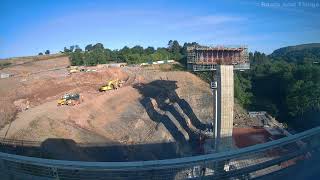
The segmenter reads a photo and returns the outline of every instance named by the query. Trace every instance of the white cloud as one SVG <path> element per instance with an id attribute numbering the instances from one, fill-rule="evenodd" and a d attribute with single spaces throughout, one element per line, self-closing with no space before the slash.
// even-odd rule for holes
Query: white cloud
<path id="1" fill-rule="evenodd" d="M 204 16 L 198 16 L 186 17 L 178 18 L 173 24 L 171 27 L 172 29 L 189 28 L 204 28 L 209 26 L 218 25 L 234 22 L 241 22 L 246 20 L 246 18 L 242 17 L 226 15 L 206 15 Z"/>

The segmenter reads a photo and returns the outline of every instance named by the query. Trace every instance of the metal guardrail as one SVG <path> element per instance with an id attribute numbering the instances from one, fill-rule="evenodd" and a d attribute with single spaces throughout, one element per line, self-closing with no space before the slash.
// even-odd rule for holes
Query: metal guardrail
<path id="1" fill-rule="evenodd" d="M 199 50 L 216 49 L 231 49 L 229 50 L 238 49 L 248 49 L 248 46 L 246 45 L 216 45 L 210 44 L 212 45 L 199 45 L 187 46 L 187 49 L 188 51 L 196 49 L 198 50 L 201 49 Z"/>
<path id="2" fill-rule="evenodd" d="M 193 71 L 216 71 L 217 69 L 217 65 L 215 64 L 188 64 L 188 69 L 192 70 Z M 250 63 L 245 63 L 241 64 L 236 64 L 232 66 L 234 66 L 234 70 L 249 70 L 250 68 Z"/>
<path id="3" fill-rule="evenodd" d="M 4 153 L 0 153 L 0 173 L 2 179 L 207 179 L 218 178 L 249 179 L 263 176 L 263 175 L 281 170 L 312 158 L 320 149 L 320 126 L 313 129 L 297 134 L 277 140 L 241 149 L 212 154 L 173 159 L 146 161 L 124 162 L 92 162 L 70 161 L 43 159 L 16 155 Z"/>

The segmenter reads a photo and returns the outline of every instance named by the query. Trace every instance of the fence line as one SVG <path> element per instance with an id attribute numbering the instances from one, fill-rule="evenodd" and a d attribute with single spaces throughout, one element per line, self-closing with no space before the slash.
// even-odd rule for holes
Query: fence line
<path id="1" fill-rule="evenodd" d="M 123 162 L 87 162 L 75 161 L 53 160 L 29 157 L 4 153 L 0 153 L 0 172 L 5 178 L 28 179 L 38 178 L 47 179 L 188 179 L 227 178 L 232 177 L 236 179 L 246 178 L 247 179 L 258 177 L 263 175 L 281 170 L 312 158 L 320 151 L 320 126 L 313 129 L 297 134 L 277 140 L 240 149 L 225 152 L 173 159 L 145 161 Z M 303 141 L 303 146 L 299 142 Z"/>

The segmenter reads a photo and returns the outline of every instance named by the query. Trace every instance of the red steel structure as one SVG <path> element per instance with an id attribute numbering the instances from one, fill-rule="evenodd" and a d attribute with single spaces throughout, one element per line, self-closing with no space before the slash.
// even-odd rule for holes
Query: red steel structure
<path id="1" fill-rule="evenodd" d="M 204 46 L 196 45 L 192 46 L 188 46 L 187 48 L 188 56 L 188 67 L 195 71 L 207 71 L 214 70 L 216 69 L 215 65 L 234 65 L 234 70 L 248 69 L 250 68 L 247 47 L 245 46 L 234 46 L 230 47 L 224 46 Z"/>

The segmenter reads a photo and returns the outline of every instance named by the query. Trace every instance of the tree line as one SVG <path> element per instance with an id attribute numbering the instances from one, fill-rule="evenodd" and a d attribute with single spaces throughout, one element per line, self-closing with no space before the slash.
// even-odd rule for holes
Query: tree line
<path id="1" fill-rule="evenodd" d="M 186 64 L 186 47 L 191 44 L 196 44 L 195 42 L 191 43 L 185 43 L 182 47 L 177 40 L 169 40 L 167 47 L 161 47 L 155 48 L 151 46 L 145 48 L 141 46 L 137 45 L 131 48 L 126 46 L 119 50 L 112 50 L 104 47 L 103 43 L 91 44 L 87 45 L 83 51 L 78 45 L 70 46 L 69 48 L 65 47 L 62 53 L 68 54 L 70 58 L 71 65 L 83 65 L 90 66 L 99 64 L 103 64 L 111 62 L 124 62 L 130 64 L 136 64 L 161 60 L 167 60 L 171 59 L 179 61 L 184 64 Z"/>

